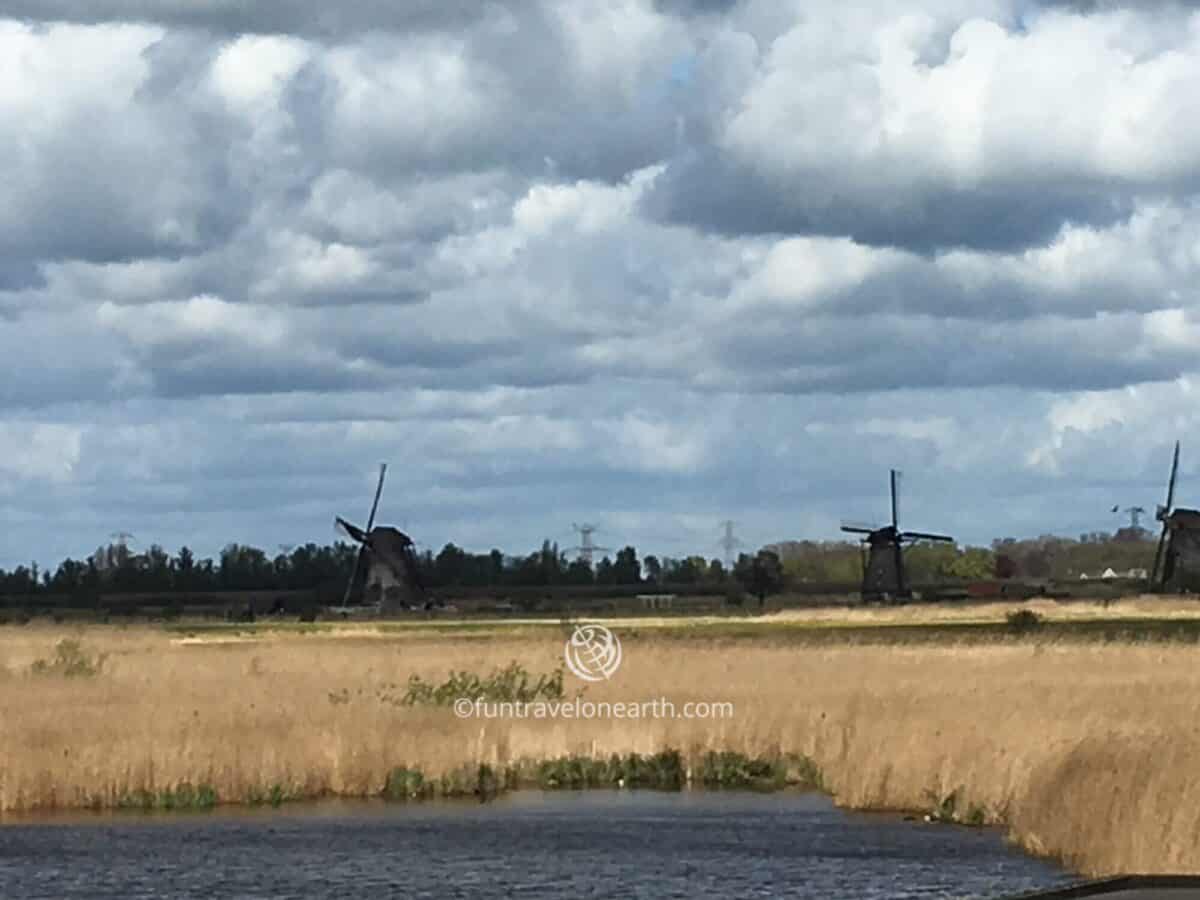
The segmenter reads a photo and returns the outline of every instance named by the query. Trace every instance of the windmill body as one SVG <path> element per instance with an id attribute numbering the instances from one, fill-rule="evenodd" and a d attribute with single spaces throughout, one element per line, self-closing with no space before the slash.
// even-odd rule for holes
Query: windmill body
<path id="1" fill-rule="evenodd" d="M 874 528 L 862 526 L 842 525 L 843 532 L 862 534 L 866 550 L 861 591 L 863 601 L 893 603 L 911 599 L 912 593 L 906 577 L 903 550 L 905 544 L 924 540 L 953 543 L 953 538 L 945 535 L 900 530 L 898 521 L 897 471 L 891 470 L 890 477 L 892 521 L 890 525 Z"/>
<path id="2" fill-rule="evenodd" d="M 344 532 L 362 546 L 360 561 L 351 583 L 349 593 L 351 599 L 357 598 L 364 604 L 377 605 L 382 613 L 386 614 L 424 605 L 426 601 L 424 589 L 420 579 L 413 542 L 406 534 L 391 526 L 375 526 L 369 533 L 339 518 L 338 523 Z"/>
<path id="3" fill-rule="evenodd" d="M 902 545 L 894 528 L 887 526 L 868 533 L 864 540 L 867 546 L 867 556 L 864 568 L 861 592 L 864 600 L 884 602 L 909 596 L 903 568 Z"/>
<path id="4" fill-rule="evenodd" d="M 337 528 L 360 546 L 343 601 L 343 609 L 355 598 L 361 604 L 377 606 L 381 613 L 387 614 L 428 606 L 425 589 L 421 580 L 413 542 L 408 535 L 391 526 L 375 526 L 374 521 L 386 471 L 386 464 L 381 467 L 378 485 L 366 528 L 359 528 L 339 516 L 336 520 Z"/>
<path id="5" fill-rule="evenodd" d="M 1167 533 L 1167 541 L 1162 560 L 1160 576 L 1160 589 L 1171 592 L 1200 592 L 1200 510 L 1177 508 L 1164 518 L 1163 523 Z"/>
<path id="6" fill-rule="evenodd" d="M 1200 590 L 1200 510 L 1174 507 L 1175 489 L 1179 466 L 1180 444 L 1176 440 L 1167 488 L 1165 503 L 1157 507 L 1155 517 L 1162 525 L 1150 579 L 1151 588 L 1162 591 L 1187 592 Z"/>

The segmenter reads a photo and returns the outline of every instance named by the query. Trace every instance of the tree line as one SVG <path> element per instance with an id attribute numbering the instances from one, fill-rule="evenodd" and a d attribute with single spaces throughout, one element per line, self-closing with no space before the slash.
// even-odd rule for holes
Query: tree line
<path id="1" fill-rule="evenodd" d="M 359 550 L 356 544 L 337 542 L 330 545 L 307 544 L 273 556 L 256 547 L 231 542 L 215 558 L 198 559 L 186 545 L 173 554 L 155 544 L 138 554 L 122 544 L 105 545 L 84 560 L 66 559 L 53 570 L 40 570 L 36 563 L 0 572 L 0 595 L 88 595 L 104 593 L 199 593 L 265 590 L 307 590 L 347 584 Z M 731 576 L 748 585 L 762 580 L 764 565 L 776 582 L 783 575 L 777 556 L 770 551 L 741 556 L 730 573 L 719 560 L 694 556 L 679 559 L 649 555 L 642 559 L 631 545 L 594 563 L 570 558 L 556 544 L 546 541 L 538 551 L 522 556 L 508 556 L 496 548 L 487 553 L 471 553 L 449 542 L 436 555 L 430 551 L 416 555 L 418 574 L 425 586 L 466 588 L 725 584 Z"/>
<path id="2" fill-rule="evenodd" d="M 910 546 L 904 551 L 908 579 L 914 584 L 964 580 L 1010 579 L 1015 578 L 1073 581 L 1083 576 L 1098 577 L 1108 568 L 1120 575 L 1150 569 L 1153 564 L 1156 536 L 1143 529 L 1124 528 L 1115 533 L 1097 532 L 1082 534 L 1077 539 L 1048 535 L 1025 539 L 1007 537 L 994 540 L 990 547 L 959 547 L 942 543 L 923 543 Z M 849 583 L 862 577 L 862 547 L 858 542 L 836 541 L 797 541 L 771 545 L 780 557 L 786 579 L 800 583 Z"/>
<path id="3" fill-rule="evenodd" d="M 449 542 L 436 555 L 431 550 L 417 555 L 419 576 L 428 587 L 498 588 L 515 587 L 670 585 L 740 586 L 753 593 L 773 592 L 792 584 L 857 584 L 862 574 L 862 546 L 854 541 L 796 541 L 773 544 L 753 554 L 741 554 L 729 572 L 721 560 L 694 556 L 671 558 L 648 555 L 641 559 L 632 545 L 592 563 L 570 558 L 556 544 L 546 540 L 540 549 L 523 556 L 509 556 L 496 549 L 474 554 Z M 155 544 L 138 554 L 121 544 L 105 545 L 84 560 L 66 559 L 53 570 L 40 570 L 36 563 L 0 572 L 0 595 L 91 595 L 103 593 L 197 593 L 257 590 L 307 590 L 346 585 L 358 554 L 358 545 L 338 542 L 330 545 L 306 544 L 272 556 L 253 546 L 231 543 L 215 558 L 198 559 L 186 545 L 173 554 Z M 1120 574 L 1152 566 L 1155 544 L 1149 532 L 1124 529 L 1116 534 L 1090 533 L 1075 539 L 1051 536 L 1022 540 L 1002 537 L 987 548 L 921 543 L 906 549 L 906 566 L 912 583 L 1003 578 L 1077 579 L 1082 573 L 1095 577 L 1110 567 Z"/>

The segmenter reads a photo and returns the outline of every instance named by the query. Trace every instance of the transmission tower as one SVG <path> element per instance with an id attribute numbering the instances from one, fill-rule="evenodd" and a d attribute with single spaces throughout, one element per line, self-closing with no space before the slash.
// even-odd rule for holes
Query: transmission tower
<path id="1" fill-rule="evenodd" d="M 1130 517 L 1131 528 L 1135 531 L 1140 530 L 1140 517 L 1147 511 L 1139 506 L 1135 506 L 1122 509 L 1118 506 L 1114 506 L 1112 510 L 1113 513 L 1123 512 L 1128 513 Z"/>
<path id="2" fill-rule="evenodd" d="M 724 531 L 720 544 L 724 552 L 724 564 L 727 572 L 732 571 L 733 565 L 733 555 L 735 550 L 742 545 L 742 541 L 734 536 L 734 527 L 735 523 L 731 520 L 725 520 L 722 524 Z"/>
<path id="3" fill-rule="evenodd" d="M 578 558 L 591 566 L 593 562 L 593 555 L 598 552 L 611 552 L 611 548 L 603 547 L 594 544 L 592 537 L 598 526 L 587 524 L 577 524 L 573 523 L 572 528 L 580 533 L 580 543 L 577 547 L 568 548 L 568 552 L 578 552 Z"/>

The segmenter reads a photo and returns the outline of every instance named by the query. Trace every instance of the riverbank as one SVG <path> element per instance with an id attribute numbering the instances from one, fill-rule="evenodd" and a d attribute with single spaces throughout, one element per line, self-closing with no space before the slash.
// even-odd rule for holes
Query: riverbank
<path id="1" fill-rule="evenodd" d="M 746 624 L 747 634 L 729 626 L 617 627 L 625 649 L 621 666 L 610 681 L 589 685 L 566 673 L 560 699 L 610 705 L 607 718 L 457 715 L 450 704 L 412 701 L 410 677 L 441 687 L 454 671 L 488 677 L 517 663 L 531 688 L 562 666 L 562 627 L 476 628 L 470 637 L 409 628 L 285 631 L 242 628 L 221 634 L 144 628 L 65 629 L 42 625 L 0 629 L 0 767 L 0 810 L 286 802 L 291 797 L 416 795 L 442 789 L 488 791 L 559 770 L 569 786 L 620 783 L 623 774 L 673 750 L 679 779 L 704 785 L 704 760 L 727 759 L 734 770 L 752 766 L 771 783 L 788 782 L 787 765 L 809 772 L 795 783 L 821 784 L 843 807 L 908 810 L 1009 827 L 1021 844 L 1087 874 L 1193 871 L 1200 856 L 1200 786 L 1191 775 L 1199 750 L 1197 648 L 1189 641 L 1134 642 L 999 631 L 991 641 L 957 641 L 951 633 L 923 643 L 796 643 L 794 622 Z M 674 715 L 613 718 L 612 705 L 670 701 Z M 727 717 L 685 718 L 686 704 L 729 704 Z"/>

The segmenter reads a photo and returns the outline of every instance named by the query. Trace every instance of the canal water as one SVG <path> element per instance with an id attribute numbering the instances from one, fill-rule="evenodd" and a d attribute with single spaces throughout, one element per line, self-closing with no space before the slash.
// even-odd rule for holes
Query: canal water
<path id="1" fill-rule="evenodd" d="M 911 822 L 895 815 L 846 813 L 818 794 L 598 792 L 541 794 L 521 792 L 487 804 L 441 803 L 406 805 L 326 803 L 271 810 L 149 815 L 119 814 L 15 820 L 0 826 L 0 898 L 331 898 L 335 897 L 498 898 L 848 898 L 990 898 L 1069 882 L 1064 872 L 1007 846 L 999 832 Z"/>

